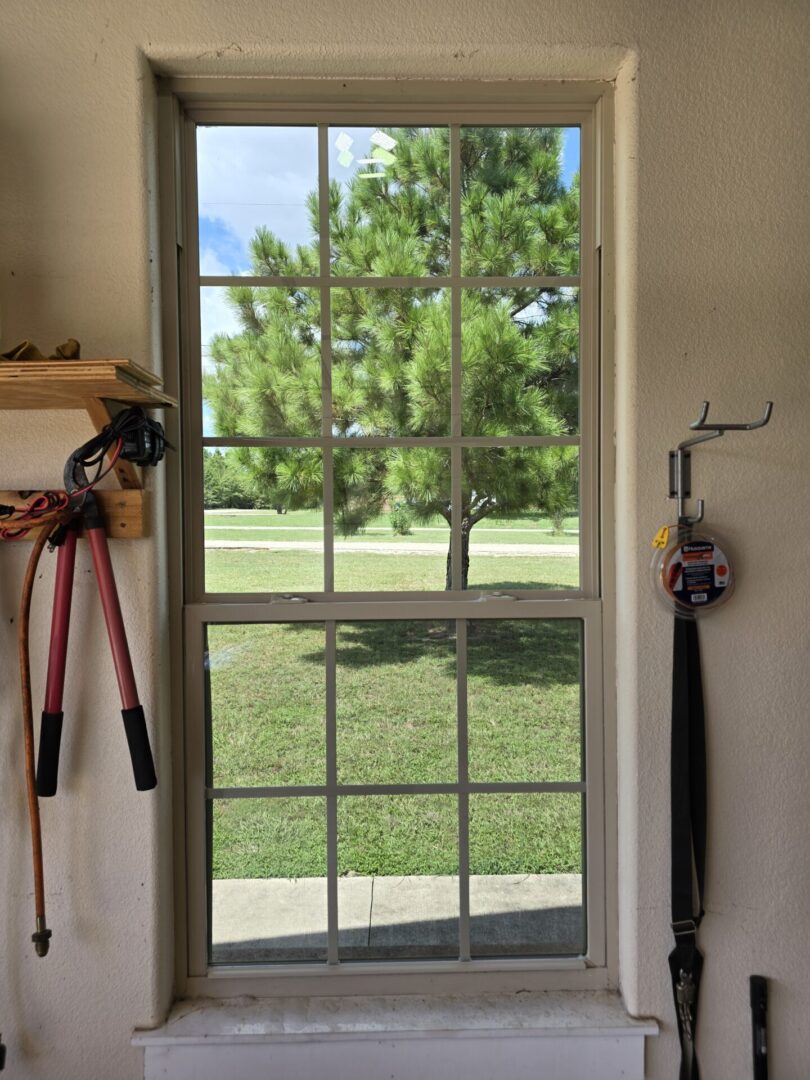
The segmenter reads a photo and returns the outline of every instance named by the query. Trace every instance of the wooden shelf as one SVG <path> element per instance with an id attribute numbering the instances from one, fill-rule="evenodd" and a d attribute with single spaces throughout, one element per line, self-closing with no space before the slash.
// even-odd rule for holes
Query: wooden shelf
<path id="1" fill-rule="evenodd" d="M 150 372 L 127 359 L 94 359 L 96 360 L 0 361 L 0 409 L 85 409 L 87 400 L 103 399 L 148 407 L 174 407 L 178 402 L 160 389 L 160 379 Z"/>
<path id="2" fill-rule="evenodd" d="M 128 359 L 91 359 L 87 360 L 0 361 L 0 409 L 23 410 L 82 409 L 88 413 L 97 431 L 101 431 L 112 420 L 107 401 L 148 408 L 172 408 L 178 401 L 163 392 L 160 378 Z M 122 491 L 96 489 L 96 495 L 106 523 L 107 536 L 111 538 L 138 538 L 146 535 L 146 498 L 139 469 L 130 462 L 118 460 L 113 472 Z M 26 535 L 32 539 L 37 531 L 33 529 Z M 15 506 L 19 500 L 9 499 Z"/>

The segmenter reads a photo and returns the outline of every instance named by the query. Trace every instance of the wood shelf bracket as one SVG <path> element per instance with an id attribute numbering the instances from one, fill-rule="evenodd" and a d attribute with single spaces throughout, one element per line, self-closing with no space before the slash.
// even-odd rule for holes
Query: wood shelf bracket
<path id="1" fill-rule="evenodd" d="M 51 409 L 85 409 L 98 434 L 112 421 L 111 403 L 125 406 L 140 405 L 146 408 L 174 408 L 178 401 L 163 392 L 160 377 L 127 359 L 88 360 L 68 360 L 0 361 L 0 409 L 36 410 Z M 111 538 L 137 538 L 147 535 L 146 526 L 147 493 L 143 487 L 142 470 L 131 462 L 118 460 L 112 468 L 120 490 L 96 489 L 96 495 L 107 526 L 107 535 Z M 37 530 L 32 528 L 26 535 L 32 539 Z M 107 459 L 112 461 L 112 452 L 108 452 Z M 14 502 L 10 492 L 8 501 Z"/>

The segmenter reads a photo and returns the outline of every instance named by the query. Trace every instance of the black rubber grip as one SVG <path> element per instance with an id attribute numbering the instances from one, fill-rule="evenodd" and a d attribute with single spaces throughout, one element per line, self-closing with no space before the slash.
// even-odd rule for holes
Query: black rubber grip
<path id="1" fill-rule="evenodd" d="M 56 795 L 57 787 L 58 769 L 63 718 L 63 712 L 51 713 L 43 711 L 41 715 L 41 724 L 36 776 L 36 789 L 39 797 L 50 797 Z"/>
<path id="2" fill-rule="evenodd" d="M 156 787 L 157 782 L 144 714 L 143 707 L 139 705 L 133 708 L 122 710 L 126 736 L 129 748 L 137 790 L 149 790 Z"/>

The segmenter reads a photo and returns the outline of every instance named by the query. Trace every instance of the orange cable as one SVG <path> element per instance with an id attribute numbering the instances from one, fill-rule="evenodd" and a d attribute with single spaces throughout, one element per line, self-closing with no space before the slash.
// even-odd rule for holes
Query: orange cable
<path id="1" fill-rule="evenodd" d="M 38 796 L 36 791 L 34 734 L 31 687 L 29 643 L 29 631 L 31 600 L 36 572 L 42 552 L 53 530 L 43 528 L 36 537 L 25 573 L 19 611 L 18 636 L 24 740 L 25 771 L 27 796 L 31 833 L 37 933 L 34 937 L 37 954 L 43 956 L 47 954 L 50 932 L 46 930 L 43 855 Z"/>

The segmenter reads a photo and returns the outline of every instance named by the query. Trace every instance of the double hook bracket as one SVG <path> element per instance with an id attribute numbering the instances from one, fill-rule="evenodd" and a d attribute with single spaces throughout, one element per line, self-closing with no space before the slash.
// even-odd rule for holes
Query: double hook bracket
<path id="1" fill-rule="evenodd" d="M 690 447 L 720 437 L 727 431 L 736 430 L 752 430 L 766 426 L 771 418 L 773 402 L 767 400 L 761 419 L 745 423 L 708 423 L 709 402 L 704 400 L 698 419 L 690 425 L 690 430 L 704 432 L 698 436 L 681 442 L 676 449 L 669 451 L 669 498 L 677 500 L 678 510 L 678 524 L 682 526 L 691 526 L 702 522 L 704 514 L 704 500 L 697 499 L 697 514 L 688 516 L 685 511 L 685 501 L 691 497 L 691 456 Z"/>

